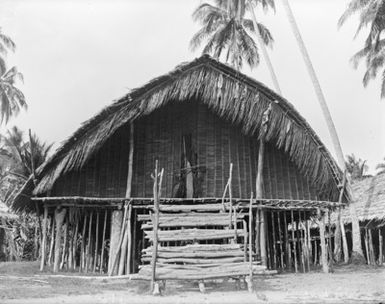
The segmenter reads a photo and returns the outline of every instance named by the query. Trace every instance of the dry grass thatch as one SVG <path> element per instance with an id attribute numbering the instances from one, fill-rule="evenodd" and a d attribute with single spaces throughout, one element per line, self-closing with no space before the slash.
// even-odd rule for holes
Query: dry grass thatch
<path id="1" fill-rule="evenodd" d="M 1 202 L 0 203 L 0 219 L 4 219 L 9 220 L 17 219 L 17 215 L 12 212 L 5 203 Z"/>
<path id="2" fill-rule="evenodd" d="M 351 202 L 355 204 L 356 208 L 357 215 L 360 222 L 364 222 L 368 221 L 375 222 L 381 221 L 379 222 L 385 223 L 385 173 L 372 177 L 368 177 L 360 181 L 357 181 L 352 184 L 353 202 Z M 342 212 L 341 216 L 344 223 L 351 223 L 351 217 L 349 212 L 349 208 L 345 208 Z"/>
<path id="3" fill-rule="evenodd" d="M 323 199 L 338 200 L 338 186 L 341 176 L 341 172 L 329 153 L 318 137 L 302 116 L 298 113 L 290 103 L 261 83 L 238 72 L 230 67 L 205 55 L 193 61 L 177 66 L 174 70 L 167 74 L 154 79 L 142 87 L 133 90 L 84 123 L 56 152 L 49 160 L 38 169 L 37 174 L 39 182 L 32 194 L 41 195 L 47 192 L 61 175 L 72 170 L 78 170 L 83 166 L 94 152 L 98 150 L 113 133 L 121 126 L 142 116 L 146 115 L 163 106 L 171 100 L 182 101 L 197 99 L 202 101 L 216 114 L 234 124 L 242 126 L 243 132 L 250 135 L 262 136 L 261 126 L 263 114 L 270 105 L 272 106 L 266 138 L 287 152 L 300 169 L 319 190 Z M 22 190 L 16 201 L 16 208 L 22 208 L 23 202 L 31 193 Z M 30 180 L 24 189 L 31 189 Z"/>

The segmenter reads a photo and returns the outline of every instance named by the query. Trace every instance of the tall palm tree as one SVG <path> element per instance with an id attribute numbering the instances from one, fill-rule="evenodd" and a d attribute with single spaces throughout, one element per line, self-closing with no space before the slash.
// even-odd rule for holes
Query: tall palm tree
<path id="1" fill-rule="evenodd" d="M 385 40 L 380 38 L 385 29 L 385 0 L 352 0 L 348 5 L 345 11 L 339 20 L 338 25 L 340 28 L 353 14 L 359 14 L 359 22 L 355 37 L 365 28 L 369 27 L 368 35 L 365 41 L 363 49 L 355 54 L 352 59 L 355 68 L 357 68 L 359 64 L 364 58 L 366 63 L 366 71 L 363 78 L 363 83 L 366 88 L 369 81 L 377 77 L 381 69 L 381 98 L 385 98 L 385 47 Z"/>
<path id="2" fill-rule="evenodd" d="M 257 66 L 259 62 L 259 55 L 258 48 L 250 33 L 255 33 L 256 29 L 252 20 L 245 18 L 246 4 L 245 0 L 215 0 L 215 5 L 204 3 L 200 5 L 193 13 L 193 20 L 201 23 L 202 27 L 192 38 L 190 42 L 190 48 L 195 51 L 205 40 L 207 41 L 202 52 L 211 55 L 218 60 L 223 54 L 225 57 L 225 61 L 229 63 L 238 70 L 242 68 L 244 59 L 251 68 Z M 257 23 L 258 31 L 262 38 L 263 43 L 269 46 L 273 44 L 273 39 L 269 30 L 262 23 Z"/>
<path id="3" fill-rule="evenodd" d="M 384 160 L 381 164 L 380 162 L 376 167 L 376 170 L 380 170 L 376 172 L 378 173 L 376 174 L 381 174 L 385 173 L 385 158 L 384 156 L 383 160 Z"/>
<path id="4" fill-rule="evenodd" d="M 344 172 L 346 171 L 345 162 L 339 138 L 329 110 L 319 81 L 306 48 L 288 0 L 281 0 L 287 15 L 294 35 L 296 39 L 308 72 L 313 84 L 316 95 L 326 121 L 340 168 Z M 353 252 L 352 254 L 358 258 L 363 257 L 363 254 L 361 242 L 361 237 L 358 219 L 354 204 L 350 204 L 350 211 L 352 219 Z"/>
<path id="5" fill-rule="evenodd" d="M 17 80 L 23 80 L 22 74 L 18 71 L 16 67 L 12 67 L 11 69 L 7 70 L 5 58 L 7 55 L 9 50 L 14 51 L 16 46 L 12 39 L 6 35 L 2 33 L 1 28 L 0 29 L 0 126 L 3 122 L 6 124 L 11 116 L 16 116 L 22 108 L 28 108 L 23 94 L 15 85 Z"/>

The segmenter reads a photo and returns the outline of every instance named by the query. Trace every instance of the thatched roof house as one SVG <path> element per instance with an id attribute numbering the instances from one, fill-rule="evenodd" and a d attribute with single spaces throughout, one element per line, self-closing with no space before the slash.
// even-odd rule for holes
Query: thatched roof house
<path id="1" fill-rule="evenodd" d="M 59 178 L 70 172 L 81 170 L 97 151 L 101 149 L 116 132 L 131 121 L 136 121 L 171 103 L 177 101 L 199 100 L 217 116 L 239 127 L 243 134 L 257 138 L 261 135 L 262 116 L 268 107 L 272 106 L 268 131 L 265 140 L 286 153 L 301 172 L 317 190 L 314 198 L 330 201 L 337 201 L 339 192 L 338 186 L 341 179 L 341 172 L 329 152 L 311 127 L 289 102 L 259 82 L 205 55 L 191 62 L 179 65 L 175 70 L 151 81 L 145 85 L 132 91 L 104 109 L 98 114 L 85 122 L 81 128 L 75 132 L 37 172 L 38 185 L 34 188 L 31 178 L 24 187 L 14 204 L 15 210 L 30 209 L 29 201 L 30 195 L 43 196 L 54 187 Z M 114 192 L 115 197 L 124 196 Z M 106 193 L 106 197 L 111 196 L 110 192 Z"/>
<path id="2" fill-rule="evenodd" d="M 362 180 L 354 182 L 352 185 L 353 201 L 356 207 L 357 216 L 362 226 L 381 226 L 385 225 L 385 174 L 381 174 L 371 177 L 367 177 Z M 345 208 L 342 212 L 341 216 L 343 222 L 347 224 L 351 222 L 351 217 L 349 212 L 349 208 Z"/>
<path id="3" fill-rule="evenodd" d="M 342 175 L 334 160 L 312 128 L 288 101 L 261 83 L 205 55 L 191 62 L 182 64 L 169 73 L 154 79 L 140 88 L 134 89 L 83 124 L 36 172 L 36 180 L 29 179 L 15 199 L 14 206 L 16 210 L 34 210 L 35 205 L 49 209 L 48 214 L 53 215 L 68 209 L 68 222 L 76 232 L 79 225 L 83 226 L 83 241 L 88 228 L 88 240 L 95 238 L 93 231 L 110 240 L 111 248 L 115 248 L 117 225 L 122 222 L 121 212 L 123 204 L 129 204 L 133 208 L 129 224 L 134 226 L 128 232 L 133 239 L 132 243 L 133 269 L 137 269 L 141 251 L 148 242 L 138 220 L 147 217 L 153 203 L 154 186 L 151 177 L 156 159 L 164 170 L 163 182 L 161 186 L 161 203 L 178 209 L 181 204 L 190 205 L 182 210 L 191 210 L 191 205 L 200 204 L 204 210 L 211 203 L 210 212 L 220 212 L 223 192 L 230 179 L 232 194 L 227 202 L 248 205 L 251 192 L 258 193 L 254 211 L 260 208 L 280 210 L 276 215 L 272 213 L 268 220 L 273 236 L 269 242 L 270 265 L 277 266 L 276 259 L 278 253 L 275 249 L 282 235 L 276 227 L 294 215 L 286 210 L 296 210 L 295 220 L 304 220 L 317 210 L 335 207 L 339 198 Z M 105 261 L 102 256 L 99 267 L 105 269 Z M 279 258 L 283 269 L 283 251 Z M 99 249 L 97 237 L 95 255 Z M 113 255 L 110 251 L 109 269 Z"/>

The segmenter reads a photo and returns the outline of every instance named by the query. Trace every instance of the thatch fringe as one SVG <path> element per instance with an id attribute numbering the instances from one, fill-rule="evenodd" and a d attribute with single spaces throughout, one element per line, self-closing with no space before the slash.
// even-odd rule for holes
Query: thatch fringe
<path id="1" fill-rule="evenodd" d="M 71 137 L 56 152 L 37 172 L 40 181 L 33 193 L 37 195 L 42 194 L 50 190 L 57 179 L 65 173 L 74 170 L 79 170 L 116 130 L 127 123 L 150 113 L 171 101 L 192 101 L 199 100 L 205 104 L 218 115 L 234 124 L 242 126 L 243 133 L 260 137 L 262 117 L 268 106 L 272 103 L 272 109 L 269 120 L 266 139 L 287 152 L 300 169 L 319 190 L 324 192 L 323 197 L 332 200 L 338 198 L 338 186 L 341 174 L 335 162 L 316 134 L 290 103 L 260 83 L 205 55 L 190 63 L 179 66 L 169 74 L 157 78 L 140 88 L 134 90 L 103 110 L 97 115 L 83 124 L 81 128 Z"/>

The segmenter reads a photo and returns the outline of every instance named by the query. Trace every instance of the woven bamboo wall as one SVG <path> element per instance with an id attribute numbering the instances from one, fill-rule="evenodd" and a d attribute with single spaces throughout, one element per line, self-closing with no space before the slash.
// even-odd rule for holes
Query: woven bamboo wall
<path id="1" fill-rule="evenodd" d="M 255 183 L 257 167 L 258 143 L 255 138 L 243 135 L 240 128 L 216 116 L 204 105 L 197 102 L 170 103 L 163 108 L 135 122 L 135 133 L 134 166 L 132 197 L 152 197 L 152 180 L 150 175 L 154 168 L 155 159 L 159 160 L 160 167 L 165 169 L 162 193 L 162 197 L 173 197 L 178 196 L 178 190 L 181 186 L 181 170 L 183 166 L 183 136 L 191 137 L 192 165 L 198 167 L 194 169 L 194 197 L 221 197 L 229 175 L 229 164 L 233 162 L 233 197 L 249 198 L 251 191 L 255 191 Z M 129 130 L 128 126 L 119 129 L 81 171 L 69 174 L 57 181 L 51 195 L 80 195 L 110 197 L 123 197 L 125 193 L 128 155 Z M 272 144 L 267 144 L 265 153 L 264 182 L 265 198 L 308 199 L 317 199 L 316 192 L 309 184 L 286 154 L 278 150 Z"/>

